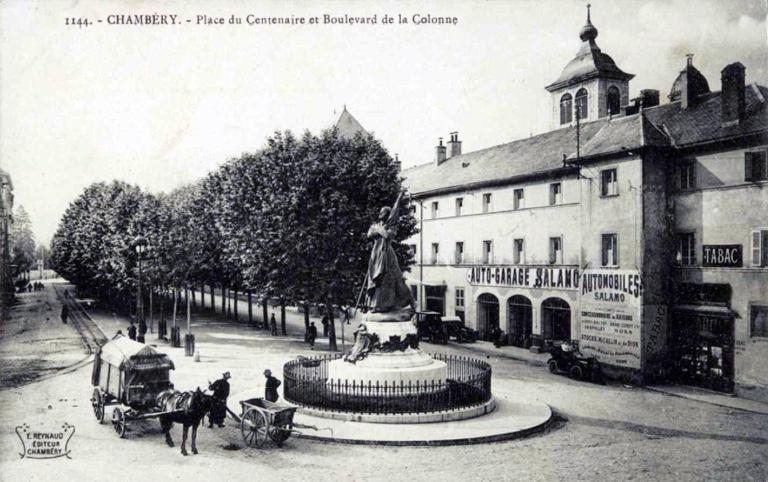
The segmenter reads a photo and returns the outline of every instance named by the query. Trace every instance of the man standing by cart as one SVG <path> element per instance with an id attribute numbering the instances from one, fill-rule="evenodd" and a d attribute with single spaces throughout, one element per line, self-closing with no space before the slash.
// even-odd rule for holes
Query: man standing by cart
<path id="1" fill-rule="evenodd" d="M 276 402 L 279 397 L 277 390 L 281 383 L 279 380 L 272 376 L 271 370 L 267 369 L 264 372 L 266 380 L 265 399 L 271 402 Z"/>
<path id="2" fill-rule="evenodd" d="M 209 384 L 209 390 L 212 390 L 213 394 L 212 395 L 214 402 L 209 414 L 209 428 L 213 428 L 214 423 L 220 427 L 224 427 L 224 420 L 226 416 L 226 404 L 230 391 L 230 386 L 227 380 L 231 377 L 230 372 L 224 372 L 221 379 Z"/>

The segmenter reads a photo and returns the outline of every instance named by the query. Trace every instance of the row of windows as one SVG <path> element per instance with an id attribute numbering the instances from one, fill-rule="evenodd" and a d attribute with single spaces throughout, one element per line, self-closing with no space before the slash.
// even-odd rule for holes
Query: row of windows
<path id="1" fill-rule="evenodd" d="M 574 117 L 574 109 L 575 115 L 579 120 L 588 118 L 588 99 L 589 97 L 587 89 L 581 88 L 576 93 L 575 98 L 568 93 L 564 94 L 560 99 L 560 125 L 571 123 Z M 619 89 L 615 86 L 610 86 L 607 91 L 606 102 L 607 113 L 610 115 L 616 115 L 620 113 L 621 98 Z M 575 100 L 575 109 L 574 106 L 574 98 Z"/>
<path id="2" fill-rule="evenodd" d="M 755 229 L 751 231 L 750 244 L 750 258 L 749 265 L 755 267 L 764 267 L 768 266 L 768 228 Z M 696 246 L 696 236 L 694 232 L 686 232 L 677 234 L 678 242 L 677 261 L 679 265 L 688 266 L 697 265 Z"/>
<path id="3" fill-rule="evenodd" d="M 601 187 L 601 196 L 605 197 L 618 196 L 618 187 L 617 170 L 613 168 L 601 171 L 600 175 Z M 549 206 L 563 204 L 563 199 L 562 184 L 558 182 L 549 184 Z M 513 209 L 517 210 L 525 208 L 525 192 L 523 188 L 519 188 L 513 190 Z M 492 211 L 492 193 L 484 193 L 482 196 L 482 213 L 488 213 Z M 464 214 L 464 197 L 457 197 L 455 200 L 455 216 L 460 216 Z M 432 220 L 438 218 L 440 214 L 440 203 L 434 200 L 431 204 L 431 210 L 430 212 Z"/>
<path id="4" fill-rule="evenodd" d="M 745 152 L 744 181 L 749 182 L 765 181 L 768 180 L 768 150 L 753 151 Z M 696 171 L 696 160 L 688 160 L 681 163 L 677 170 L 677 175 L 675 181 L 675 187 L 680 190 L 691 190 L 697 188 Z"/>

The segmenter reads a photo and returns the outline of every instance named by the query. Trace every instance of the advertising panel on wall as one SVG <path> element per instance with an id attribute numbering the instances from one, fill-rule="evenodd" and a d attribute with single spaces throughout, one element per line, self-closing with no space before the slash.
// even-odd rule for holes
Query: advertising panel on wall
<path id="1" fill-rule="evenodd" d="M 580 349 L 584 355 L 594 356 L 602 363 L 625 368 L 641 369 L 642 282 L 638 270 L 593 269 L 584 271 L 581 276 L 580 303 L 581 326 Z"/>
<path id="2" fill-rule="evenodd" d="M 551 289 L 576 290 L 579 286 L 579 271 L 577 267 L 559 266 L 535 266 L 513 265 L 488 265 L 469 268 L 466 275 L 467 282 L 471 285 Z"/>

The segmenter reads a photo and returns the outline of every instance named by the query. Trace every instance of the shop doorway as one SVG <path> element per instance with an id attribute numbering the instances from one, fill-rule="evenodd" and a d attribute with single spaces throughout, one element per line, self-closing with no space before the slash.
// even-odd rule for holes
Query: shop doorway
<path id="1" fill-rule="evenodd" d="M 545 340 L 571 340 L 571 312 L 569 304 L 565 301 L 559 298 L 548 298 L 542 304 L 542 318 L 543 336 Z"/>
<path id="2" fill-rule="evenodd" d="M 728 392 L 733 391 L 734 381 L 734 318 L 726 314 L 715 314 L 702 311 L 673 310 L 670 322 L 670 350 L 673 360 L 673 376 L 677 382 L 698 386 L 717 391 Z"/>
<path id="3" fill-rule="evenodd" d="M 519 295 L 508 298 L 508 331 L 509 335 L 508 340 L 509 344 L 520 347 L 529 348 L 531 343 L 530 338 L 532 331 L 532 305 L 530 300 L 524 296 Z"/>
<path id="4" fill-rule="evenodd" d="M 494 329 L 499 326 L 499 302 L 497 297 L 491 294 L 483 293 L 478 298 L 478 330 L 482 339 L 488 341 L 492 341 L 492 333 Z"/>

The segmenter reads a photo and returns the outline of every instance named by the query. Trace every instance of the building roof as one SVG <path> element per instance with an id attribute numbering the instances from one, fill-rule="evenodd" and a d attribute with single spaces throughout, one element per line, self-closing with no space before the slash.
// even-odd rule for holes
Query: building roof
<path id="1" fill-rule="evenodd" d="M 745 91 L 745 119 L 737 125 L 722 127 L 721 122 L 720 92 L 703 95 L 696 104 L 684 110 L 680 109 L 680 101 L 645 109 L 637 114 L 598 120 L 580 125 L 580 142 L 578 157 L 576 151 L 576 129 L 572 126 L 481 150 L 453 157 L 438 165 L 434 162 L 403 170 L 404 183 L 415 196 L 470 189 L 483 185 L 499 185 L 549 175 L 563 175 L 571 170 L 563 164 L 563 153 L 569 161 L 594 159 L 598 157 L 613 156 L 648 146 L 660 146 L 685 147 L 725 139 L 760 134 L 768 138 L 768 113 L 766 109 L 767 88 L 750 84 Z"/>
<path id="2" fill-rule="evenodd" d="M 677 101 L 647 109 L 644 112 L 649 121 L 664 133 L 675 147 L 687 147 L 739 137 L 761 134 L 768 140 L 768 112 L 766 102 L 768 91 L 766 87 L 755 84 L 745 86 L 745 110 L 744 119 L 736 125 L 723 126 L 721 120 L 721 93 L 717 92 L 705 94 L 697 98 L 694 104 L 685 109 L 681 109 L 681 103 Z"/>
<path id="3" fill-rule="evenodd" d="M 163 368 L 174 369 L 174 364 L 166 354 L 160 352 L 148 345 L 134 341 L 127 337 L 122 335 L 118 335 L 100 348 L 98 354 L 98 358 L 105 361 L 109 364 L 123 370 L 134 369 L 138 367 L 146 368 L 148 364 L 151 368 Z"/>
<path id="4" fill-rule="evenodd" d="M 592 24 L 588 13 L 587 22 L 580 32 L 580 37 L 582 44 L 574 59 L 567 64 L 558 79 L 545 88 L 550 92 L 597 77 L 624 80 L 631 80 L 635 74 L 630 74 L 621 70 L 610 56 L 602 52 L 595 42 L 598 32 Z"/>
<path id="5" fill-rule="evenodd" d="M 352 139 L 357 133 L 366 133 L 365 129 L 362 126 L 347 110 L 345 105 L 344 109 L 335 125 L 338 130 L 341 137 Z"/>

